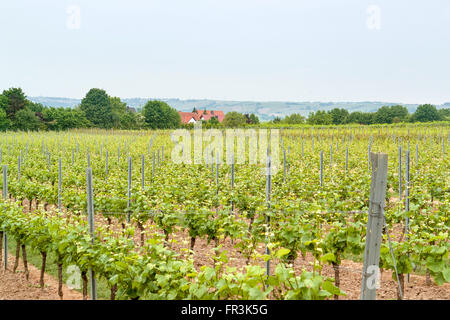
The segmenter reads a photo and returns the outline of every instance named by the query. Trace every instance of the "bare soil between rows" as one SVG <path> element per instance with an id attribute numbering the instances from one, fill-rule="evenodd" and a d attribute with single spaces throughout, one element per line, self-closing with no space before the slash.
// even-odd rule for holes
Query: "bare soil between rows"
<path id="1" fill-rule="evenodd" d="M 51 276 L 46 274 L 46 285 L 42 290 L 39 286 L 40 271 L 34 266 L 29 264 L 30 278 L 27 282 L 23 270 L 21 259 L 18 270 L 14 275 L 11 270 L 15 258 L 9 255 L 9 270 L 0 272 L 0 299 L 17 300 L 59 300 L 57 293 L 58 282 Z M 411 274 L 409 282 L 405 280 L 404 300 L 450 300 L 450 282 L 440 286 L 434 284 L 426 286 L 425 276 Z M 340 288 L 347 294 L 338 298 L 341 300 L 359 300 L 362 274 L 362 263 L 347 260 L 343 260 L 340 269 Z M 194 266 L 198 269 L 203 265 L 214 267 L 214 253 L 215 243 L 204 238 L 197 238 L 194 248 Z M 233 241 L 228 238 L 219 242 L 222 251 L 226 251 L 229 262 L 225 265 L 243 270 L 247 264 L 246 259 L 235 246 L 238 240 Z M 377 291 L 377 300 L 397 300 L 397 282 L 393 280 L 391 271 L 383 271 L 381 279 L 380 287 Z M 187 232 L 179 229 L 169 237 L 170 249 L 180 253 L 180 259 L 186 259 L 189 254 L 187 250 L 190 244 L 190 238 Z M 304 258 L 300 255 L 294 262 L 294 268 L 296 275 L 300 275 L 302 270 L 313 271 L 313 258 L 311 254 L 307 254 Z M 63 285 L 64 299 L 82 299 L 82 294 Z M 334 277 L 334 269 L 328 265 L 324 265 L 321 274 L 326 277 Z M 96 215 L 95 220 L 96 225 L 107 225 L 107 220 L 101 215 Z M 113 218 L 112 229 L 120 234 L 122 227 Z M 144 227 L 147 238 L 149 230 L 154 230 L 154 224 L 147 222 Z M 250 264 L 257 264 L 263 267 L 265 263 L 262 259 L 250 260 Z M 140 244 L 140 237 L 136 229 L 134 239 L 136 244 Z M 264 254 L 264 247 L 261 243 L 258 247 L 258 253 Z M 273 261 L 272 271 L 278 261 Z"/>
<path id="2" fill-rule="evenodd" d="M 19 267 L 14 274 L 12 270 L 14 263 L 15 257 L 11 255 L 8 255 L 8 269 L 3 271 L 3 260 L 2 263 L 2 269 L 0 272 L 0 300 L 60 300 L 57 292 L 58 290 L 58 280 L 47 274 L 45 276 L 45 286 L 41 289 L 39 284 L 40 272 L 36 267 L 28 263 L 29 275 L 29 279 L 27 280 L 24 272 L 22 259 L 19 260 Z M 64 283 L 63 286 L 63 300 L 82 300 L 82 294 L 78 291 L 69 289 Z"/>

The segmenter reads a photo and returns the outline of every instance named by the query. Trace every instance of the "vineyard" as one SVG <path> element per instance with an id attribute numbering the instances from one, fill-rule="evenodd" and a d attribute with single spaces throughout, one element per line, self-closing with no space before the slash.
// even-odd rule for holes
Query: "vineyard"
<path id="1" fill-rule="evenodd" d="M 28 279 L 28 259 L 41 270 L 39 286 L 44 288 L 47 269 L 53 268 L 58 281 L 58 296 L 64 298 L 62 287 L 69 269 L 80 270 L 82 298 L 114 299 L 359 299 L 366 238 L 372 172 L 371 153 L 378 152 L 388 154 L 387 187 L 384 210 L 385 220 L 380 251 L 380 267 L 382 279 L 389 278 L 393 294 L 378 299 L 414 299 L 408 293 L 415 278 L 424 277 L 427 286 L 440 289 L 433 299 L 450 299 L 449 219 L 450 205 L 450 162 L 447 148 L 450 138 L 448 125 L 442 122 L 439 126 L 319 127 L 279 129 L 278 170 L 267 173 L 267 158 L 252 164 L 248 161 L 253 152 L 247 140 L 233 142 L 233 162 L 227 163 L 225 152 L 218 157 L 206 140 L 202 142 L 203 163 L 178 163 L 171 158 L 175 143 L 170 130 L 134 131 L 78 130 L 63 132 L 9 132 L 0 134 L 0 161 L 3 167 L 3 199 L 0 205 L 0 218 L 2 265 L 9 272 L 16 272 L 21 261 Z M 356 286 L 352 295 L 342 286 L 348 279 Z M 6 264 L 5 249 L 15 256 L 14 265 Z M 244 163 L 234 162 L 240 151 L 246 155 Z M 387 283 L 381 281 L 380 292 Z"/>

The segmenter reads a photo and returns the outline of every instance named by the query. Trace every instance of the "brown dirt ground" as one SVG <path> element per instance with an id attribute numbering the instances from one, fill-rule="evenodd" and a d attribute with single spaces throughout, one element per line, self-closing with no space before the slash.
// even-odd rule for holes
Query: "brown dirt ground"
<path id="1" fill-rule="evenodd" d="M 59 297 L 57 293 L 58 283 L 56 279 L 46 273 L 45 278 L 45 286 L 41 289 L 39 285 L 40 271 L 34 266 L 28 263 L 29 275 L 29 280 L 26 280 L 23 266 L 22 259 L 19 260 L 19 266 L 15 273 L 12 272 L 12 268 L 14 264 L 15 257 L 8 255 L 8 270 L 3 270 L 3 264 L 0 273 L 0 300 L 59 300 Z M 69 288 L 63 284 L 63 300 L 82 300 L 82 294 Z"/>

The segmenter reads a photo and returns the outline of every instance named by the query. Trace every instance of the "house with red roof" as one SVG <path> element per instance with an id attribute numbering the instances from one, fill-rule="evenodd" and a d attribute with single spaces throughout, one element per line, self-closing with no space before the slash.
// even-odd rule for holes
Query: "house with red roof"
<path id="1" fill-rule="evenodd" d="M 183 112 L 179 111 L 182 123 L 186 124 L 191 123 L 195 123 L 198 121 L 207 121 L 214 117 L 216 117 L 220 124 L 224 119 L 225 115 L 223 111 L 205 110 L 197 110 L 194 112 Z"/>

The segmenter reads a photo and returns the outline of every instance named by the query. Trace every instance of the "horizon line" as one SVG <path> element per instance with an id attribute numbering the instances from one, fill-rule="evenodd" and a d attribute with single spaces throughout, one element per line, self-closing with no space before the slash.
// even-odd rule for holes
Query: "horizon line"
<path id="1" fill-rule="evenodd" d="M 246 102 L 269 103 L 335 103 L 382 103 L 404 105 L 416 105 L 427 104 L 425 103 L 420 103 L 416 102 L 412 103 L 398 102 L 394 102 L 375 100 L 327 100 L 300 100 L 296 101 L 292 100 L 242 100 L 207 98 L 178 98 L 156 97 L 151 98 L 147 97 L 118 97 L 123 100 L 128 99 L 158 100 L 174 100 L 187 101 L 191 100 L 208 101 L 241 102 Z M 40 95 L 38 96 L 27 96 L 27 98 L 45 98 L 64 99 L 77 100 L 81 100 L 84 98 L 79 98 L 56 96 L 44 96 Z M 436 103 L 426 102 L 434 105 L 441 105 L 450 104 L 450 100 L 440 103 Z M 112 95 L 108 95 L 112 97 L 117 97 Z"/>

